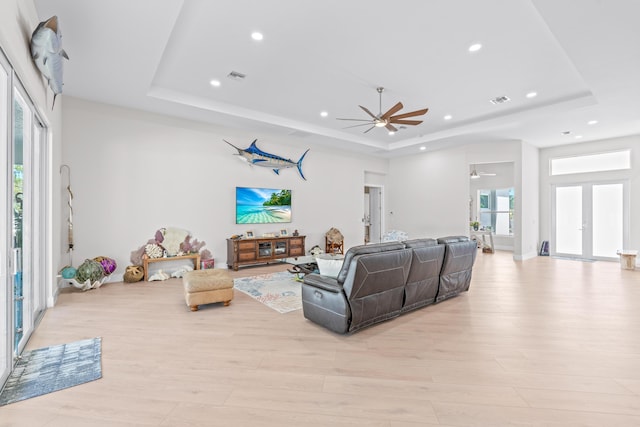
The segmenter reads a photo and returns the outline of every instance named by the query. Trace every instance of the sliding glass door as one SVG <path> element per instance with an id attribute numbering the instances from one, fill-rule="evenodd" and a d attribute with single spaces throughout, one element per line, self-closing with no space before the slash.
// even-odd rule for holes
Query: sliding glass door
<path id="1" fill-rule="evenodd" d="M 15 354 L 20 354 L 39 317 L 45 308 L 45 282 L 43 256 L 45 229 L 43 220 L 46 209 L 46 192 L 42 181 L 46 175 L 46 155 L 45 132 L 22 88 L 14 86 L 13 118 L 12 173 L 11 197 L 12 203 L 12 256 L 14 295 L 14 338 L 13 342 Z"/>
<path id="2" fill-rule="evenodd" d="M 616 259 L 618 250 L 624 249 L 628 232 L 628 199 L 626 182 L 575 184 L 563 186 L 559 185 L 555 187 L 554 196 L 552 253 L 556 255 L 587 259 Z"/>
<path id="3" fill-rule="evenodd" d="M 0 389 L 12 370 L 15 359 L 23 350 L 46 306 L 47 272 L 47 261 L 49 257 L 49 249 L 47 221 L 49 211 L 48 186 L 49 178 L 47 132 L 32 103 L 6 59 L 0 50 L 0 171 L 0 247 Z"/>

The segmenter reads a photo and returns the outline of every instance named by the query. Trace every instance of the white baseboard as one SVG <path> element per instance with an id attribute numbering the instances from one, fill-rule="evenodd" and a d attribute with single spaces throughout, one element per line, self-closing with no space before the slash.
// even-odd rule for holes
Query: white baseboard
<path id="1" fill-rule="evenodd" d="M 538 253 L 536 252 L 530 252 L 520 255 L 515 255 L 513 256 L 514 260 L 519 261 L 523 261 L 525 260 L 534 258 L 538 256 Z"/>

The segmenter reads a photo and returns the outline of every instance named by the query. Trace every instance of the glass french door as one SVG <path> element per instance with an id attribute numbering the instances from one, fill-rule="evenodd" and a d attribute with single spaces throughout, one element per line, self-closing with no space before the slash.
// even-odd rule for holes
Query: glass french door
<path id="1" fill-rule="evenodd" d="M 14 306 L 14 350 L 17 351 L 20 342 L 24 335 L 24 273 L 23 269 L 25 252 L 24 247 L 24 213 L 25 171 L 25 153 L 29 146 L 24 144 L 25 138 L 29 138 L 30 120 L 27 114 L 25 118 L 25 107 L 23 99 L 17 98 L 14 100 L 13 113 L 12 170 L 12 188 L 11 197 L 12 209 L 11 213 L 12 235 L 11 241 L 12 245 L 13 286 L 14 292 L 13 296 Z"/>
<path id="2" fill-rule="evenodd" d="M 596 183 L 561 185 L 555 186 L 554 196 L 551 251 L 552 255 L 564 256 L 585 259 L 617 259 L 617 251 L 623 249 L 628 237 L 628 195 L 626 182 L 611 182 L 609 183 Z"/>
<path id="3" fill-rule="evenodd" d="M 12 143 L 11 228 L 13 291 L 13 321 L 14 325 L 13 342 L 14 355 L 20 354 L 39 317 L 43 313 L 46 304 L 45 251 L 46 246 L 45 235 L 46 188 L 45 183 L 48 170 L 46 166 L 46 132 L 34 112 L 30 102 L 21 87 L 14 87 L 13 100 L 13 122 Z"/>

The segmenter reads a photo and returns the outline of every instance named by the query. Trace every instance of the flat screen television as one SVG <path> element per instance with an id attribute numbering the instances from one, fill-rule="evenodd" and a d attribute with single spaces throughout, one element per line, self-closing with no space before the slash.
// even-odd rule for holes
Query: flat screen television
<path id="1" fill-rule="evenodd" d="M 283 189 L 258 188 L 248 187 L 236 187 L 236 224 L 290 223 L 291 221 L 291 190 Z"/>

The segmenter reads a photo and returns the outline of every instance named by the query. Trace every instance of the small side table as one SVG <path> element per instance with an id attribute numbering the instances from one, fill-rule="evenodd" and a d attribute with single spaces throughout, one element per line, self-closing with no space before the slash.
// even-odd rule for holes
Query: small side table
<path id="1" fill-rule="evenodd" d="M 621 250 L 616 253 L 620 256 L 621 269 L 635 270 L 636 259 L 638 252 L 637 250 Z"/>
<path id="2" fill-rule="evenodd" d="M 167 257 L 155 258 L 150 258 L 145 254 L 143 257 L 144 281 L 148 281 L 149 273 L 149 264 L 158 262 L 173 261 L 178 260 L 191 259 L 194 264 L 194 270 L 200 270 L 200 253 L 197 254 L 191 254 L 180 256 Z"/>
<path id="3" fill-rule="evenodd" d="M 470 235 L 472 239 L 475 235 L 475 240 L 481 244 L 481 248 L 483 249 L 483 252 L 490 253 L 494 253 L 494 245 L 492 232 L 489 230 L 478 230 L 470 229 Z M 489 236 L 489 243 L 487 243 L 485 236 Z M 482 241 L 480 242 L 479 237 L 482 236 Z"/>

